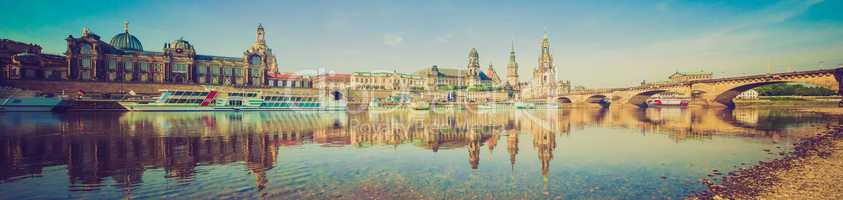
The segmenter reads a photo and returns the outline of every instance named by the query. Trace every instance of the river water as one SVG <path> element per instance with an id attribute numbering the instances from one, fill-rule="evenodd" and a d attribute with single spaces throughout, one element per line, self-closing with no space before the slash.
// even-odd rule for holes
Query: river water
<path id="1" fill-rule="evenodd" d="M 564 198 L 629 199 L 682 197 L 705 188 L 698 181 L 702 178 L 719 178 L 711 175 L 713 169 L 725 173 L 740 167 L 775 158 L 792 147 L 792 143 L 840 121 L 839 117 L 784 109 L 748 109 L 726 110 L 663 108 L 637 109 L 601 109 L 460 111 L 446 110 L 422 111 L 384 111 L 364 113 L 325 112 L 136 112 L 0 113 L 0 199 L 45 199 L 68 198 L 109 199 L 125 198 L 148 199 L 250 198 L 319 199 L 333 198 L 346 199 L 374 198 L 385 199 L 523 198 L 530 199 Z"/>

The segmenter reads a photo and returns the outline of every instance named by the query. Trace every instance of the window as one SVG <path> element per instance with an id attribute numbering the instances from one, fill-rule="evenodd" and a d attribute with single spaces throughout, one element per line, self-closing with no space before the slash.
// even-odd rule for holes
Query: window
<path id="1" fill-rule="evenodd" d="M 109 60 L 108 65 L 108 70 L 116 70 L 117 68 L 117 61 L 113 60 Z"/>
<path id="2" fill-rule="evenodd" d="M 243 73 L 242 75 L 242 69 L 234 68 L 236 69 L 233 69 L 234 76 L 237 77 L 242 77 Z"/>
<path id="3" fill-rule="evenodd" d="M 227 67 L 223 68 L 223 70 L 224 73 L 222 73 L 226 76 L 232 76 L 233 74 L 233 68 L 230 68 Z"/>
<path id="4" fill-rule="evenodd" d="M 84 55 L 88 55 L 93 54 L 93 51 L 91 45 L 86 43 L 82 43 L 80 46 L 80 54 Z"/>
<path id="5" fill-rule="evenodd" d="M 177 73 L 187 73 L 188 71 L 188 65 L 183 63 L 176 63 L 178 64 L 174 64 L 172 72 Z"/>
<path id="6" fill-rule="evenodd" d="M 199 75 L 203 75 L 207 74 L 208 70 L 207 67 L 208 66 L 204 64 L 200 64 L 197 68 L 197 72 Z"/>
<path id="7" fill-rule="evenodd" d="M 134 68 L 133 62 L 124 62 L 124 71 L 128 72 L 132 72 Z"/>
<path id="8" fill-rule="evenodd" d="M 251 57 L 250 56 L 249 63 L 249 64 L 253 66 L 260 65 L 261 65 L 261 57 L 256 55 Z"/>
<path id="9" fill-rule="evenodd" d="M 220 71 L 222 70 L 220 66 L 218 65 L 213 65 L 210 69 L 212 75 L 214 76 L 218 76 L 220 75 Z"/>
<path id="10" fill-rule="evenodd" d="M 260 77 L 261 73 L 261 70 L 259 69 L 250 69 L 251 76 L 254 77 Z"/>
<path id="11" fill-rule="evenodd" d="M 148 68 L 149 63 L 143 62 L 139 63 L 139 65 L 140 71 L 146 73 L 144 72 L 149 72 L 149 66 Z"/>
<path id="12" fill-rule="evenodd" d="M 84 80 L 89 80 L 90 78 L 90 74 L 86 72 L 82 72 L 84 73 L 81 73 L 81 79 Z"/>
<path id="13" fill-rule="evenodd" d="M 89 58 L 82 58 L 81 61 L 80 68 L 83 69 L 91 69 L 93 64 L 91 59 Z"/>

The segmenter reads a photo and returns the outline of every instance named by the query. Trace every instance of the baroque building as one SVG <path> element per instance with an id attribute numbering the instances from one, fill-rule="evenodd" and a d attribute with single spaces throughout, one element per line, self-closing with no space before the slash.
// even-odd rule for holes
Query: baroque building
<path id="1" fill-rule="evenodd" d="M 425 90 L 425 82 L 423 78 L 416 75 L 400 73 L 396 71 L 397 72 L 355 72 L 351 74 L 351 79 L 350 84 L 352 89 L 363 90 Z"/>
<path id="2" fill-rule="evenodd" d="M 28 44 L 5 39 L 0 39 L 0 80 L 13 80 L 17 79 L 32 80 L 62 80 L 67 78 L 66 62 L 64 57 L 59 55 L 43 54 L 40 46 L 32 44 Z"/>
<path id="3" fill-rule="evenodd" d="M 417 71 L 415 74 L 425 79 L 426 87 L 435 90 L 446 87 L 452 89 L 460 89 L 473 86 L 485 85 L 493 87 L 501 87 L 501 82 L 500 78 L 495 71 L 492 64 L 485 70 L 481 69 L 479 62 L 479 55 L 476 49 L 472 48 L 469 53 L 467 66 L 465 70 L 452 68 L 442 68 L 435 65 L 434 66 Z"/>
<path id="4" fill-rule="evenodd" d="M 670 81 L 673 82 L 684 82 L 697 80 L 701 80 L 712 79 L 712 73 L 707 73 L 700 71 L 702 72 L 692 73 L 684 73 L 676 72 L 673 74 L 669 76 Z"/>
<path id="5" fill-rule="evenodd" d="M 550 51 L 549 39 L 548 38 L 546 33 L 541 43 L 541 52 L 540 56 L 538 60 L 538 64 L 537 68 L 533 72 L 533 88 L 538 89 L 541 91 L 546 91 L 543 89 L 549 89 L 553 90 L 555 88 L 556 78 L 556 71 Z"/>
<path id="6" fill-rule="evenodd" d="M 66 38 L 67 44 L 66 58 L 68 75 L 68 79 L 82 81 L 132 82 L 221 85 L 260 87 L 270 86 L 270 81 L 277 70 L 277 60 L 271 49 L 266 46 L 264 27 L 259 24 L 256 31 L 256 41 L 243 53 L 242 57 L 230 57 L 203 55 L 198 53 L 192 44 L 181 38 L 163 45 L 162 52 L 148 51 L 144 49 L 140 40 L 129 32 L 128 21 L 123 26 L 123 32 L 116 35 L 107 43 L 101 40 L 99 36 L 85 28 L 82 32 L 81 36 L 77 38 L 70 35 Z"/>
<path id="7" fill-rule="evenodd" d="M 553 61 L 553 58 L 551 54 L 549 40 L 547 34 L 545 34 L 540 46 L 541 50 L 538 60 L 538 66 L 533 71 L 533 79 L 525 90 L 523 95 L 528 98 L 532 98 L 534 99 L 551 97 L 561 93 L 570 92 L 570 82 L 561 81 L 557 81 L 556 74 L 556 67 Z"/>

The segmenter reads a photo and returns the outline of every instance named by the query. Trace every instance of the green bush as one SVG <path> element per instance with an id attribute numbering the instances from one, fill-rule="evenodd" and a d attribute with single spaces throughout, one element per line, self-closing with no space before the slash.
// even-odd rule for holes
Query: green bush
<path id="1" fill-rule="evenodd" d="M 793 84 L 782 83 L 778 84 L 774 84 L 753 88 L 758 92 L 760 96 L 833 96 L 837 94 L 833 91 L 825 88 L 814 86 L 807 86 L 800 84 Z"/>

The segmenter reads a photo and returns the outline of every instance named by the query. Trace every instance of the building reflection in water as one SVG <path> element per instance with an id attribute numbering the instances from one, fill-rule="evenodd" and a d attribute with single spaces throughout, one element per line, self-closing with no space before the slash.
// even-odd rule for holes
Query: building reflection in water
<path id="1" fill-rule="evenodd" d="M 9 182 L 42 174 L 45 167 L 66 166 L 67 177 L 74 187 L 70 190 L 90 190 L 102 187 L 104 179 L 113 179 L 119 187 L 130 187 L 141 184 L 145 169 L 160 168 L 166 172 L 166 178 L 184 182 L 193 181 L 197 166 L 242 163 L 255 178 L 257 191 L 263 190 L 269 182 L 266 173 L 277 164 L 281 147 L 314 144 L 324 148 L 337 147 L 364 148 L 374 146 L 409 144 L 435 152 L 445 149 L 466 149 L 470 169 L 479 169 L 483 144 L 492 153 L 499 141 L 505 139 L 511 167 L 515 171 L 520 135 L 530 135 L 546 185 L 558 137 L 564 137 L 574 130 L 592 126 L 634 128 L 646 133 L 668 134 L 675 142 L 689 139 L 704 140 L 713 133 L 771 137 L 780 137 L 783 130 L 775 127 L 759 127 L 759 116 L 770 118 L 787 115 L 763 113 L 768 111 L 726 111 L 695 109 L 584 109 L 535 111 L 511 110 L 480 114 L 400 112 L 351 114 L 316 112 L 231 112 L 209 113 L 70 113 L 59 114 L 0 113 L 0 153 L 0 181 Z M 824 122 L 822 118 L 805 120 L 803 115 L 801 119 L 789 122 Z"/>

